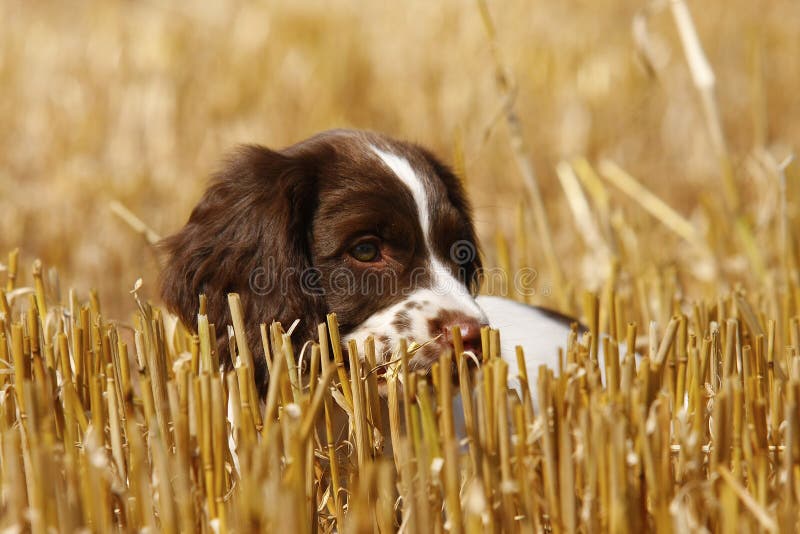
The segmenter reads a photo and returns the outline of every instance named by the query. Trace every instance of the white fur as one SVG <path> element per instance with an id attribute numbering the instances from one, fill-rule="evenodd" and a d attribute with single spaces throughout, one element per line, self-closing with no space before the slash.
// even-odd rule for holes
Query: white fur
<path id="1" fill-rule="evenodd" d="M 519 389 L 519 382 L 517 378 L 519 371 L 516 358 L 516 346 L 522 346 L 529 379 L 529 385 L 535 404 L 537 399 L 535 389 L 539 366 L 545 365 L 558 373 L 558 349 L 563 349 L 565 358 L 570 329 L 570 325 L 549 316 L 537 308 L 504 298 L 492 296 L 478 296 L 476 300 L 488 318 L 490 325 L 500 331 L 501 356 L 508 364 L 509 386 Z M 601 342 L 598 353 L 598 359 L 601 378 L 605 381 L 605 357 Z M 619 343 L 619 354 L 627 353 L 626 343 Z M 602 333 L 601 341 L 607 336 Z"/>
<path id="2" fill-rule="evenodd" d="M 454 303 L 432 291 L 428 289 L 419 289 L 412 292 L 408 297 L 389 307 L 374 314 L 345 337 L 346 341 L 354 338 L 361 348 L 365 340 L 371 335 L 375 337 L 376 355 L 379 361 L 386 359 L 395 348 L 398 340 L 402 338 L 420 343 L 430 340 L 433 334 L 429 331 L 428 320 L 438 315 L 442 309 L 457 309 Z M 400 311 L 405 311 L 411 319 L 410 328 L 398 330 L 392 323 Z M 417 302 L 422 307 L 412 310 L 404 309 L 408 302 Z M 388 336 L 390 340 L 390 345 L 381 344 L 380 335 Z"/>
<path id="3" fill-rule="evenodd" d="M 452 301 L 456 301 L 458 305 L 457 309 L 474 315 L 478 318 L 482 318 L 481 311 L 463 283 L 456 279 L 437 256 L 436 252 L 431 245 L 431 230 L 430 226 L 431 212 L 434 208 L 429 199 L 428 190 L 422 177 L 413 169 L 408 161 L 404 158 L 371 146 L 371 148 L 411 191 L 418 211 L 420 225 L 431 260 L 429 267 L 433 278 L 433 285 L 431 289 L 436 294 L 447 298 L 442 300 L 442 304 L 448 304 Z"/>
<path id="4" fill-rule="evenodd" d="M 455 309 L 475 317 L 481 322 L 486 322 L 486 318 L 483 312 L 465 285 L 453 276 L 449 270 L 436 258 L 433 252 L 431 252 L 431 263 L 430 267 L 432 272 L 433 282 L 431 290 L 439 297 L 442 305 L 447 305 L 451 309 Z"/>
<path id="5" fill-rule="evenodd" d="M 382 150 L 374 146 L 370 146 L 371 150 L 381 159 L 386 166 L 390 168 L 401 181 L 408 187 L 411 192 L 418 210 L 420 224 L 427 243 L 430 231 L 430 221 L 428 195 L 425 185 L 406 159 L 402 157 Z"/>
<path id="6" fill-rule="evenodd" d="M 370 148 L 410 191 L 416 205 L 420 224 L 430 260 L 427 268 L 430 274 L 432 283 L 430 287 L 417 289 L 408 294 L 406 298 L 392 306 L 375 314 L 347 336 L 347 340 L 354 339 L 360 344 L 370 335 L 376 336 L 376 352 L 378 356 L 387 356 L 393 347 L 383 346 L 377 338 L 381 335 L 387 335 L 394 344 L 401 336 L 420 343 L 427 341 L 435 334 L 429 331 L 428 319 L 435 317 L 443 310 L 456 310 L 472 316 L 479 322 L 486 322 L 485 316 L 463 283 L 454 277 L 437 255 L 431 244 L 431 231 L 430 224 L 433 209 L 424 177 L 417 173 L 405 158 L 372 146 Z M 397 315 L 410 302 L 418 303 L 420 307 L 410 310 L 405 310 L 411 317 L 410 328 L 399 331 L 391 324 Z"/>
<path id="7" fill-rule="evenodd" d="M 432 210 L 426 178 L 415 170 L 405 158 L 373 146 L 369 147 L 410 191 L 417 207 L 419 219 L 430 261 L 428 266 L 432 280 L 432 287 L 416 289 L 400 302 L 373 315 L 346 338 L 354 339 L 360 344 L 370 335 L 376 336 L 376 351 L 379 356 L 387 356 L 392 347 L 382 346 L 377 337 L 382 334 L 388 336 L 393 344 L 402 336 L 412 341 L 423 342 L 431 338 L 428 325 L 428 319 L 435 316 L 442 310 L 458 310 L 500 330 L 502 357 L 509 363 L 509 376 L 511 385 L 518 385 L 517 379 L 518 369 L 515 352 L 517 344 L 523 347 L 529 376 L 535 376 L 540 365 L 546 365 L 557 370 L 559 348 L 565 349 L 570 331 L 569 326 L 555 319 L 538 309 L 500 297 L 484 296 L 473 298 L 466 287 L 452 275 L 431 245 L 431 230 Z M 398 313 L 404 310 L 407 302 L 417 302 L 421 307 L 407 311 L 411 318 L 410 328 L 399 331 L 392 324 Z"/>
<path id="8" fill-rule="evenodd" d="M 476 300 L 489 320 L 489 324 L 500 331 L 500 349 L 502 358 L 508 363 L 509 383 L 518 387 L 518 367 L 516 357 L 516 346 L 522 346 L 531 387 L 535 386 L 535 379 L 540 365 L 546 365 L 557 371 L 558 367 L 558 354 L 559 348 L 566 350 L 570 330 L 569 326 L 549 316 L 538 309 L 506 298 L 491 296 L 479 296 Z"/>

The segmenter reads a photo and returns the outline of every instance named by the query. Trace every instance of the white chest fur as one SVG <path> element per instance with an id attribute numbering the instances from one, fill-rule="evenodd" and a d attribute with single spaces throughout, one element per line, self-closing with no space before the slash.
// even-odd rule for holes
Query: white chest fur
<path id="1" fill-rule="evenodd" d="M 521 346 L 524 352 L 526 365 L 532 387 L 540 365 L 546 365 L 557 372 L 559 348 L 566 350 L 570 326 L 541 310 L 506 298 L 490 296 L 479 296 L 476 300 L 489 320 L 489 324 L 500 331 L 501 356 L 508 363 L 509 383 L 513 386 L 517 385 L 516 377 L 518 373 L 516 354 L 516 346 Z"/>

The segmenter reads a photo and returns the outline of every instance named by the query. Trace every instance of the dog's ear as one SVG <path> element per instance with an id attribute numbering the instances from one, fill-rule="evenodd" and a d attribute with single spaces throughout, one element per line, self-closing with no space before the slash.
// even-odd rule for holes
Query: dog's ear
<path id="1" fill-rule="evenodd" d="M 208 320 L 216 325 L 219 359 L 230 367 L 227 328 L 231 321 L 226 295 L 235 291 L 240 295 L 245 317 L 249 347 L 254 354 L 256 383 L 263 392 L 268 379 L 261 345 L 259 324 L 281 321 L 286 328 L 296 319 L 301 319 L 304 328 L 298 333 L 313 332 L 317 322 L 324 319 L 324 301 L 312 291 L 304 290 L 300 283 L 303 271 L 310 267 L 309 239 L 316 200 L 316 169 L 310 158 L 301 154 L 288 155 L 256 146 L 247 146 L 240 149 L 213 178 L 211 184 L 193 211 L 186 225 L 176 234 L 163 240 L 159 245 L 165 255 L 161 278 L 161 295 L 168 308 L 177 314 L 187 327 L 195 331 L 200 293 L 206 293 Z"/>

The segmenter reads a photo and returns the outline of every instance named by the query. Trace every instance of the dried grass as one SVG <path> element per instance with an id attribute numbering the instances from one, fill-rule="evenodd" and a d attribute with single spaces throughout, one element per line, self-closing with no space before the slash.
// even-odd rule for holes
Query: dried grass
<path id="1" fill-rule="evenodd" d="M 777 292 L 780 305 L 768 296 L 736 291 L 705 303 L 673 299 L 673 317 L 661 328 L 653 321 L 639 361 L 614 336 L 599 338 L 600 299 L 588 292 L 584 300 L 590 331 L 583 340 L 571 335 L 558 377 L 546 366 L 536 370 L 537 407 L 528 393 L 507 389 L 508 365 L 498 354 L 497 330 L 483 331 L 488 357 L 477 370 L 469 371 L 459 337 L 454 335 L 461 396 L 455 405 L 449 352 L 428 375 L 408 372 L 406 345 L 386 371 L 388 406 L 378 397 L 372 339 L 362 348 L 350 342 L 347 365 L 340 357 L 322 360 L 320 346 L 312 346 L 309 369 L 299 373 L 289 336 L 275 323 L 265 345 L 273 356 L 270 386 L 264 403 L 256 399 L 237 295 L 229 295 L 238 365 L 227 373 L 217 371 L 212 347 L 169 320 L 132 291 L 138 309 L 133 334 L 104 319 L 96 302 L 58 301 L 47 284 L 28 291 L 9 282 L 5 296 L 10 313 L 0 315 L 0 357 L 6 369 L 0 376 L 0 475 L 4 527 L 18 526 L 38 531 L 88 527 L 96 530 L 243 531 L 288 528 L 299 531 L 472 531 L 681 530 L 688 528 L 794 531 L 798 526 L 798 395 L 800 391 L 800 288 Z M 606 316 L 631 317 L 636 313 L 612 292 Z M 319 329 L 322 339 L 339 339 L 334 315 Z M 523 386 L 531 380 L 520 348 L 517 355 Z M 606 356 L 601 373 L 594 339 L 602 340 Z M 628 348 L 636 343 L 635 322 L 624 331 Z M 454 418 L 464 421 L 463 436 L 455 432 Z"/>
<path id="2" fill-rule="evenodd" d="M 31 530 L 298 531 L 688 531 L 797 531 L 800 489 L 800 277 L 798 271 L 798 167 L 789 156 L 800 138 L 796 98 L 799 14 L 790 1 L 774 1 L 768 10 L 748 1 L 641 5 L 607 0 L 585 4 L 511 2 L 467 7 L 458 1 L 381 7 L 342 0 L 333 11 L 326 3 L 206 4 L 190 12 L 177 4 L 0 5 L 0 18 L 8 22 L 0 54 L 0 116 L 7 127 L 0 132 L 0 251 L 15 248 L 0 265 L 0 527 Z M 474 372 L 453 336 L 459 386 L 450 384 L 449 354 L 427 376 L 409 372 L 406 344 L 386 373 L 386 400 L 378 396 L 374 345 L 341 347 L 335 315 L 322 325 L 301 373 L 288 335 L 279 324 L 261 325 L 261 347 L 247 347 L 237 296 L 207 295 L 230 300 L 236 369 L 221 374 L 203 298 L 194 337 L 146 299 L 152 284 L 137 285 L 127 297 L 120 281 L 156 278 L 150 244 L 184 220 L 218 154 L 236 142 L 290 143 L 322 128 L 344 125 L 372 128 L 419 140 L 453 157 L 477 206 L 476 216 L 490 266 L 541 268 L 530 292 L 506 288 L 509 295 L 582 315 L 591 335 L 566 339 L 559 369 L 527 369 L 519 352 L 520 383 L 537 383 L 536 398 L 509 390 L 496 331 L 483 331 L 484 363 Z M 263 402 L 253 386 L 252 359 L 265 353 L 272 380 Z M 65 292 L 55 270 L 54 265 L 79 288 Z M 108 320 L 135 311 L 129 323 Z"/>

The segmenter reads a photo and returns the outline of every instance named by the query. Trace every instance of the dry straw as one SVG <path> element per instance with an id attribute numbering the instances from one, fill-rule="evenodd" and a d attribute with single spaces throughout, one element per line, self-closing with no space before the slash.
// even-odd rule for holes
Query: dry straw
<path id="1" fill-rule="evenodd" d="M 3 313 L 0 352 L 14 372 L 0 397 L 3 526 L 44 530 L 88 527 L 96 530 L 243 531 L 288 528 L 298 531 L 476 531 L 679 530 L 691 528 L 793 531 L 798 527 L 796 483 L 800 466 L 797 407 L 800 390 L 800 356 L 795 290 L 780 335 L 770 314 L 771 302 L 740 291 L 719 297 L 717 302 L 678 308 L 667 324 L 654 324 L 637 360 L 626 347 L 636 343 L 636 327 L 618 328 L 627 338 L 598 337 L 599 298 L 586 294 L 587 335 L 568 339 L 560 376 L 545 368 L 527 370 L 521 349 L 517 355 L 522 392 L 507 387 L 508 364 L 498 356 L 498 331 L 484 330 L 487 359 L 476 369 L 455 331 L 453 352 L 445 352 L 429 374 L 412 373 L 408 368 L 409 350 L 402 343 L 397 358 L 380 376 L 387 397 L 379 396 L 374 342 L 329 350 L 327 339 L 339 339 L 335 315 L 329 317 L 305 362 L 313 368 L 298 372 L 290 338 L 277 323 L 263 329 L 272 375 L 265 401 L 253 397 L 254 387 L 247 349 L 237 296 L 229 296 L 234 324 L 236 367 L 225 373 L 214 367 L 209 345 L 177 328 L 174 340 L 165 336 L 165 314 L 139 299 L 133 350 L 129 349 L 130 336 L 102 319 L 91 303 L 15 299 Z M 636 312 L 612 298 L 608 316 L 635 317 Z M 597 358 L 594 339 L 602 340 L 605 362 Z M 194 347 L 195 356 L 177 354 L 175 346 Z M 536 399 L 527 394 L 530 380 L 537 382 Z"/>
<path id="2" fill-rule="evenodd" d="M 237 294 L 201 296 L 194 336 L 143 297 L 149 289 L 138 283 L 128 304 L 137 311 L 129 325 L 108 320 L 96 293 L 61 292 L 57 277 L 38 262 L 26 269 L 18 250 L 11 251 L 0 270 L 0 528 L 25 531 L 308 532 L 651 532 L 797 532 L 800 528 L 800 285 L 796 210 L 791 202 L 793 168 L 768 164 L 776 185 L 774 218 L 758 218 L 733 171 L 714 91 L 716 81 L 684 2 L 669 3 L 701 105 L 714 155 L 719 160 L 721 197 L 700 199 L 692 216 L 682 214 L 620 165 L 574 158 L 556 168 L 585 249 L 595 252 L 591 269 L 609 274 L 587 294 L 561 269 L 581 258 L 573 246 L 560 258 L 514 100 L 515 87 L 500 56 L 498 37 L 485 2 L 478 2 L 490 43 L 513 155 L 531 199 L 517 210 L 514 236 L 499 235 L 495 262 L 511 270 L 544 253 L 556 300 L 565 311 L 581 311 L 588 333 L 570 332 L 555 369 L 527 367 L 524 352 L 499 355 L 501 331 L 482 331 L 482 362 L 465 352 L 458 332 L 429 373 L 414 372 L 408 362 L 420 345 L 401 342 L 392 355 L 376 354 L 373 341 L 343 346 L 335 314 L 319 325 L 317 339 L 298 339 L 277 323 L 260 325 L 260 346 L 249 346 L 244 312 Z M 228 298 L 233 368 L 222 370 L 206 299 Z M 657 263 L 641 244 L 664 237 L 693 245 L 675 248 L 673 264 Z M 158 238 L 148 225 L 118 203 L 111 209 L 150 243 Z M 265 398 L 258 398 L 252 362 L 265 357 L 270 379 Z M 706 284 L 688 283 L 710 272 L 717 278 Z M 517 361 L 518 375 L 510 377 L 508 361 Z M 656 70 L 656 48 L 647 52 Z M 752 272 L 741 272 L 742 257 Z M 457 165 L 465 168 L 460 147 Z"/>

